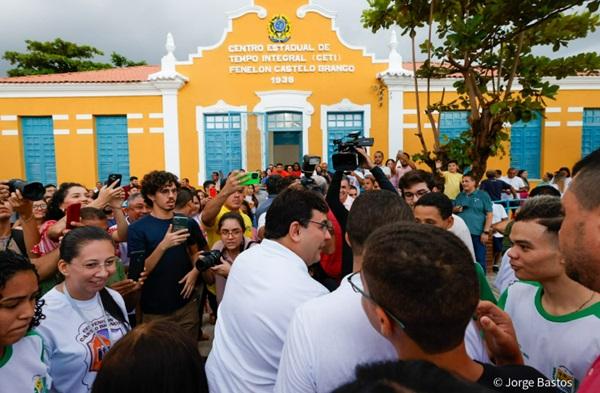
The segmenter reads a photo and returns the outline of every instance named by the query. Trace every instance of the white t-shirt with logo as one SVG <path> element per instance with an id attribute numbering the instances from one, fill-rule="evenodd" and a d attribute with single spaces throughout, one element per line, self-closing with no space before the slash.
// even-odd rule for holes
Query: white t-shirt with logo
<path id="1" fill-rule="evenodd" d="M 49 373 L 52 379 L 52 392 L 85 393 L 90 392 L 97 373 L 108 348 L 126 334 L 127 330 L 125 326 L 107 312 L 103 312 L 99 295 L 89 300 L 84 301 L 72 299 L 73 303 L 87 320 L 84 320 L 74 308 L 65 294 L 59 291 L 55 287 L 41 298 L 45 300 L 44 313 L 46 317 L 36 329 L 44 340 L 45 355 L 50 368 Z M 124 302 L 120 294 L 112 289 L 107 288 L 109 293 L 117 303 L 126 319 L 127 315 Z M 106 324 L 107 320 L 110 327 L 109 335 Z"/>
<path id="2" fill-rule="evenodd" d="M 535 368 L 551 380 L 561 380 L 573 386 L 573 393 L 583 379 L 591 366 L 600 354 L 600 301 L 582 310 L 561 316 L 553 316 L 546 312 L 541 303 L 542 288 L 538 283 L 520 281 L 512 284 L 502 296 L 499 305 L 511 316 L 524 359 L 525 364 Z"/>
<path id="3" fill-rule="evenodd" d="M 43 350 L 43 339 L 37 333 L 30 331 L 20 340 L 16 343 L 5 348 L 4 353 L 0 358 L 0 393 L 25 392 L 44 393 L 48 392 L 51 384 L 51 380 L 48 374 L 48 366 L 44 363 Z"/>

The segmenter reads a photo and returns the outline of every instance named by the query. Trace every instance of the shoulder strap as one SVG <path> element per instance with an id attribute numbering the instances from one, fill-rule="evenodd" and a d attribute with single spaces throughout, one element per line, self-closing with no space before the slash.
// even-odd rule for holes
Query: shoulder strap
<path id="1" fill-rule="evenodd" d="M 11 235 L 12 239 L 14 239 L 22 255 L 27 258 L 28 256 L 27 250 L 26 247 L 24 240 L 24 235 L 22 230 L 15 229 L 11 229 Z"/>
<path id="2" fill-rule="evenodd" d="M 246 243 L 245 241 L 244 250 L 246 250 L 252 246 L 253 244 L 257 244 L 257 242 L 252 240 Z"/>
<path id="3" fill-rule="evenodd" d="M 100 297 L 102 304 L 104 308 L 109 314 L 120 322 L 125 326 L 126 330 L 130 330 L 130 326 L 125 317 L 122 310 L 111 295 L 106 288 L 102 288 L 99 293 L 100 293 Z"/>

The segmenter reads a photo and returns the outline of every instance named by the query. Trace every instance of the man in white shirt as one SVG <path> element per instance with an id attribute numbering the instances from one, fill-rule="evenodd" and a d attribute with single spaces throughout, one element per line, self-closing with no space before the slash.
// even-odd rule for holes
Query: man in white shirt
<path id="1" fill-rule="evenodd" d="M 422 170 L 413 170 L 405 174 L 400 180 L 398 186 L 403 197 L 409 206 L 413 209 L 421 197 L 431 192 L 440 192 L 433 179 L 431 174 Z M 463 219 L 452 213 L 451 220 L 447 222 L 449 226 L 445 228 L 453 233 L 463 241 L 471 253 L 475 258 L 471 235 Z"/>
<path id="2" fill-rule="evenodd" d="M 414 210 L 415 219 L 419 223 L 433 225 L 449 231 L 453 233 L 462 240 L 469 250 L 475 262 L 475 256 L 472 242 L 469 230 L 463 220 L 458 217 L 460 221 L 454 219 L 455 215 L 452 214 L 452 201 L 444 194 L 437 192 L 429 193 L 418 199 L 415 205 Z"/>
<path id="3" fill-rule="evenodd" d="M 289 323 L 297 306 L 311 299 L 327 293 L 327 289 L 311 278 L 307 267 L 320 259 L 320 252 L 326 241 L 330 239 L 331 224 L 327 219 L 328 206 L 320 195 L 303 189 L 288 188 L 277 196 L 267 212 L 265 228 L 265 239 L 261 244 L 242 253 L 235 261 L 228 277 L 228 281 L 220 307 L 212 350 L 207 360 L 206 371 L 211 392 L 272 392 L 275 384 L 280 357 Z"/>
<path id="4" fill-rule="evenodd" d="M 500 177 L 499 179 L 511 185 L 514 190 L 518 193 L 526 190 L 526 186 L 524 182 L 521 177 L 517 176 L 517 169 L 510 167 L 507 172 L 507 176 Z M 502 200 L 510 200 L 514 199 L 513 194 L 504 190 L 502 194 Z"/>
<path id="5" fill-rule="evenodd" d="M 385 165 L 384 160 L 385 157 L 383 152 L 381 151 L 376 151 L 374 154 L 374 160 L 373 160 L 375 165 L 381 168 L 381 169 L 388 179 L 389 178 L 390 178 L 392 174 L 391 173 L 391 169 Z"/>
<path id="6" fill-rule="evenodd" d="M 361 297 L 351 289 L 347 277 L 343 278 L 339 288 L 330 294 L 309 301 L 297 308 L 288 330 L 277 377 L 275 392 L 301 393 L 306 392 L 329 392 L 353 378 L 355 368 L 358 364 L 392 359 L 396 358 L 393 346 L 375 331 L 371 326 L 361 307 Z M 353 272 L 361 271 L 363 245 L 369 234 L 382 225 L 402 221 L 410 221 L 414 219 L 410 209 L 397 194 L 386 190 L 375 192 L 366 192 L 357 197 L 348 216 L 346 240 L 353 250 Z"/>
<path id="7" fill-rule="evenodd" d="M 341 181 L 340 186 L 340 201 L 348 211 L 349 211 L 355 199 L 356 198 L 349 196 L 349 191 L 350 187 L 348 177 L 344 176 Z"/>

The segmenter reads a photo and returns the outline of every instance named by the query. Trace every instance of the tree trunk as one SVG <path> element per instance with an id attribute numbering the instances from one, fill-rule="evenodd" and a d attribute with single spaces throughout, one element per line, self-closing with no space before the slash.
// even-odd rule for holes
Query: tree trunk
<path id="1" fill-rule="evenodd" d="M 491 114 L 488 108 L 484 108 L 478 120 L 472 124 L 473 140 L 473 144 L 468 154 L 472 160 L 472 173 L 478 181 L 482 178 L 486 171 L 487 167 L 487 161 L 492 154 L 491 147 L 495 145 L 495 141 L 499 133 L 502 129 L 503 123 Z"/>

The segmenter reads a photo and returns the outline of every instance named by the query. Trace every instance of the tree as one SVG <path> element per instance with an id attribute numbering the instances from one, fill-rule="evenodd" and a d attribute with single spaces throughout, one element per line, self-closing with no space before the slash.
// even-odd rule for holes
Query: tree
<path id="1" fill-rule="evenodd" d="M 16 65 L 16 67 L 7 71 L 9 76 L 18 76 L 72 72 L 104 69 L 118 67 L 126 67 L 140 65 L 145 65 L 146 61 L 134 62 L 117 53 L 113 52 L 111 56 L 112 64 L 93 61 L 93 57 L 105 55 L 102 51 L 94 47 L 86 45 L 80 45 L 57 38 L 53 41 L 43 42 L 30 40 L 26 40 L 27 46 L 27 53 L 22 53 L 11 51 L 6 51 L 2 57 L 12 65 Z"/>
<path id="2" fill-rule="evenodd" d="M 584 37 L 600 24 L 597 12 L 600 0 L 553 0 L 368 0 L 369 8 L 363 11 L 362 22 L 374 32 L 397 24 L 401 29 L 401 35 L 410 35 L 412 46 L 413 68 L 416 56 L 416 30 L 427 26 L 429 37 L 419 45 L 422 53 L 427 54 L 427 61 L 415 73 L 415 87 L 418 93 L 417 78 L 425 78 L 427 85 L 427 104 L 424 113 L 431 123 L 434 136 L 434 144 L 432 150 L 427 146 L 421 127 L 421 109 L 417 99 L 418 128 L 417 133 L 423 150 L 416 157 L 434 169 L 436 160 L 456 159 L 464 165 L 471 165 L 473 173 L 479 178 L 485 173 L 487 158 L 504 153 L 503 142 L 510 138 L 504 126 L 505 122 L 528 121 L 543 112 L 547 99 L 554 99 L 558 91 L 558 86 L 545 79 L 549 77 L 562 78 L 583 73 L 595 75 L 600 68 L 600 57 L 595 53 L 585 53 L 552 59 L 533 54 L 534 47 L 550 46 L 555 53 L 567 46 L 570 41 Z M 433 113 L 458 109 L 469 110 L 468 122 L 471 128 L 458 138 L 448 141 L 440 140 L 440 132 Z M 443 78 L 451 74 L 463 76 L 453 84 L 458 95 L 457 99 L 445 103 L 444 93 L 440 101 L 431 102 L 430 85 L 431 78 Z M 435 28 L 439 44 L 432 41 L 432 33 Z"/>

